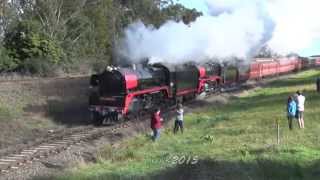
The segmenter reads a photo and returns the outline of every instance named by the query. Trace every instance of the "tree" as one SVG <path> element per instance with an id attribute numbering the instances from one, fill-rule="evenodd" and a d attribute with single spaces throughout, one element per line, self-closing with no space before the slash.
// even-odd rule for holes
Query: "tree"
<path id="1" fill-rule="evenodd" d="M 56 64 L 60 61 L 63 55 L 62 49 L 58 45 L 57 43 L 41 31 L 41 26 L 35 21 L 29 21 L 25 20 L 18 23 L 17 26 L 10 31 L 5 34 L 4 44 L 5 48 L 9 50 L 9 55 L 20 62 L 19 64 L 23 64 L 25 60 L 30 58 L 45 57 L 52 63 Z"/>
<path id="2" fill-rule="evenodd" d="M 8 52 L 7 49 L 2 46 L 0 48 L 0 73 L 4 72 L 11 71 L 17 68 L 19 64 L 18 65 L 17 59 L 12 59 L 14 58 L 10 57 Z"/>
<path id="3" fill-rule="evenodd" d="M 266 58 L 279 57 L 280 55 L 273 51 L 270 47 L 266 46 L 263 46 L 257 53 L 255 56 L 257 58 Z"/>
<path id="4" fill-rule="evenodd" d="M 152 25 L 157 28 L 168 20 L 180 21 L 183 20 L 186 24 L 192 22 L 202 14 L 193 9 L 188 9 L 180 4 L 174 4 L 172 0 L 71 0 L 9 0 L 0 2 L 0 22 L 2 39 L 0 40 L 4 45 L 5 50 L 0 55 L 4 57 L 8 55 L 9 58 L 4 58 L 2 67 L 6 67 L 9 69 L 16 67 L 20 68 L 27 64 L 40 62 L 66 66 L 74 66 L 74 64 L 85 64 L 92 58 L 104 64 L 111 63 L 112 59 L 113 51 L 117 42 L 123 35 L 125 28 L 130 24 L 138 20 L 142 20 L 145 24 Z"/>

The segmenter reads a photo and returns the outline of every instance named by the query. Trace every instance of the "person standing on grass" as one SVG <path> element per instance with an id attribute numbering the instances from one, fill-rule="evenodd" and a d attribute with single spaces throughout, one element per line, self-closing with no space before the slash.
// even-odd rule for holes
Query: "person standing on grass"
<path id="1" fill-rule="evenodd" d="M 176 117 L 174 128 L 174 134 L 176 134 L 176 133 L 179 129 L 180 128 L 182 134 L 183 132 L 183 118 L 184 112 L 182 104 L 179 103 L 178 106 L 176 113 L 177 116 Z"/>
<path id="2" fill-rule="evenodd" d="M 151 124 L 151 128 L 153 131 L 153 138 L 152 136 L 153 141 L 157 140 L 160 136 L 160 131 L 162 127 L 162 122 L 163 120 L 160 115 L 160 108 L 156 108 L 153 114 L 152 113 Z"/>
<path id="3" fill-rule="evenodd" d="M 296 105 L 296 106 L 298 106 L 298 93 L 297 95 L 298 90 L 293 96 L 293 100 L 295 101 Z M 298 107 L 297 107 L 296 108 L 295 118 L 298 120 L 298 116 L 299 112 L 298 111 Z M 299 126 L 300 128 L 300 125 Z"/>
<path id="4" fill-rule="evenodd" d="M 298 97 L 297 96 L 297 101 L 298 117 L 299 127 L 302 128 L 304 128 L 304 113 L 305 95 L 304 97 L 300 91 L 297 91 Z"/>
<path id="5" fill-rule="evenodd" d="M 292 96 L 289 96 L 287 103 L 287 114 L 289 129 L 292 130 L 292 122 L 295 117 L 297 109 L 297 105 Z"/>

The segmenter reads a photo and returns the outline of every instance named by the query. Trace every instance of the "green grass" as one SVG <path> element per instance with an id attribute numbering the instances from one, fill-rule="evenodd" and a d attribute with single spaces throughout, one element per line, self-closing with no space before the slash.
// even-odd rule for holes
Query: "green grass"
<path id="1" fill-rule="evenodd" d="M 1 87 L 0 96 L 0 122 L 7 122 L 15 118 L 22 116 L 23 108 L 30 100 L 32 96 L 32 95 L 26 93 L 19 87 L 21 89 L 16 89 L 9 87 Z"/>
<path id="2" fill-rule="evenodd" d="M 119 147 L 113 147 L 107 146 L 98 153 L 98 162 L 94 164 L 82 164 L 56 179 L 202 179 L 309 179 L 320 179 L 320 120 L 320 95 L 315 92 L 315 77 L 320 76 L 320 72 L 316 70 L 310 70 L 296 75 L 289 79 L 276 81 L 266 88 L 253 90 L 231 99 L 227 105 L 214 105 L 200 110 L 185 117 L 185 123 L 186 129 L 184 134 L 172 135 L 172 128 L 164 130 L 158 142 L 151 142 L 149 135 L 143 135 L 121 143 Z M 305 129 L 298 129 L 296 122 L 293 131 L 288 130 L 286 115 L 286 101 L 288 96 L 293 94 L 297 90 L 304 90 L 306 98 Z M 280 119 L 281 144 L 276 146 L 276 119 Z M 180 158 L 181 162 L 183 157 L 188 158 L 183 163 L 177 163 L 176 158 Z"/>

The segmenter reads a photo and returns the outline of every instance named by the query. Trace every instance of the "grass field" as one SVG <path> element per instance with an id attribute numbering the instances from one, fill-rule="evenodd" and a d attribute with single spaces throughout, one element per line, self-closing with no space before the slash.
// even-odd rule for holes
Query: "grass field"
<path id="1" fill-rule="evenodd" d="M 205 108 L 191 114 L 186 115 L 185 120 L 186 129 L 184 134 L 172 135 L 172 128 L 166 129 L 162 132 L 162 136 L 158 142 L 152 142 L 147 134 L 123 142 L 117 147 L 106 146 L 97 156 L 98 163 L 82 163 L 77 168 L 70 170 L 65 174 L 55 178 L 60 179 L 168 179 L 238 179 L 277 179 L 281 180 L 288 179 L 320 179 L 320 94 L 315 93 L 315 78 L 320 75 L 320 70 L 309 70 L 287 79 L 273 82 L 268 87 L 251 90 L 231 99 L 226 105 L 217 105 Z M 286 101 L 288 97 L 298 90 L 303 90 L 306 97 L 305 129 L 298 129 L 296 122 L 292 131 L 288 129 L 286 114 Z M 280 125 L 280 144 L 277 146 L 277 137 L 276 122 L 278 118 Z"/>

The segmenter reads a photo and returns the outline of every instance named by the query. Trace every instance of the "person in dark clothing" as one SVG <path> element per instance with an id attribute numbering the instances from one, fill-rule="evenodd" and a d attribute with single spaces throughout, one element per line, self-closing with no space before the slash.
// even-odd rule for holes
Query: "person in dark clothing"
<path id="1" fill-rule="evenodd" d="M 153 131 L 153 135 L 152 139 L 155 141 L 156 140 L 160 137 L 160 131 L 162 127 L 162 122 L 163 120 L 160 115 L 160 108 L 157 108 L 154 112 L 151 119 L 151 128 Z"/>
<path id="2" fill-rule="evenodd" d="M 183 117 L 184 111 L 182 105 L 183 104 L 178 104 L 178 108 L 176 112 L 176 118 L 174 128 L 174 134 L 176 134 L 176 133 L 179 129 L 180 128 L 182 134 L 183 132 Z"/>

